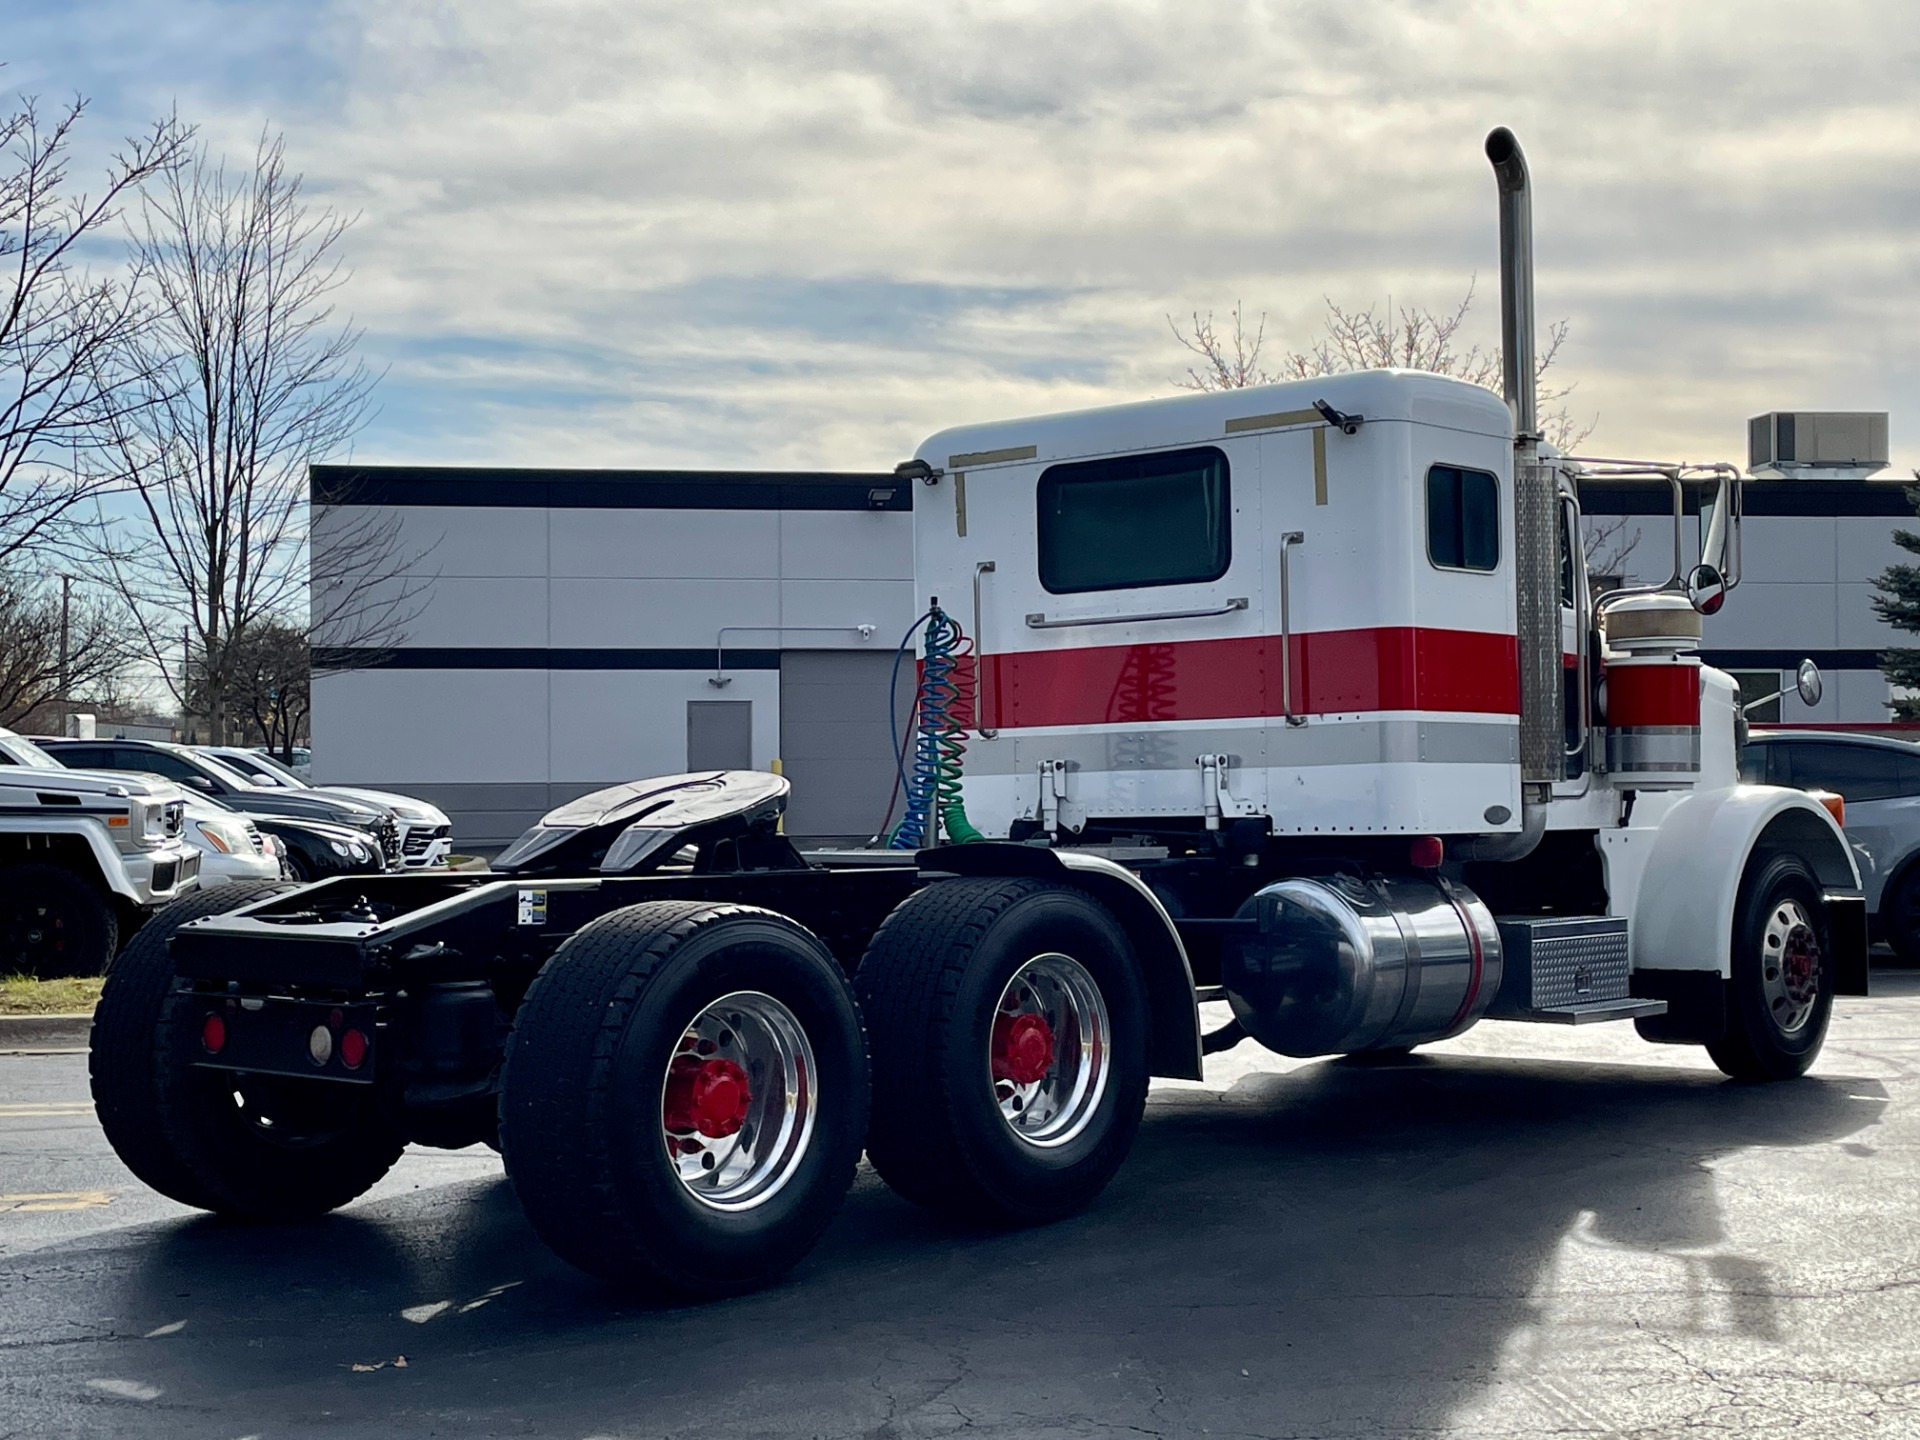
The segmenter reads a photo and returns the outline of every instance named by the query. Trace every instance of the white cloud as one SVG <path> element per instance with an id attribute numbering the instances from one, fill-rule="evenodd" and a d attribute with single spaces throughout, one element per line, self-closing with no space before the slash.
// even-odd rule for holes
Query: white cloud
<path id="1" fill-rule="evenodd" d="M 461 4 L 338 0 L 289 81 L 246 83 L 244 35 L 205 84 L 175 49 L 175 88 L 224 138 L 276 118 L 317 193 L 360 213 L 348 301 L 391 370 L 384 411 L 361 457 L 515 463 L 887 465 L 946 424 L 1168 391 L 1183 362 L 1162 317 L 1246 300 L 1282 344 L 1309 341 L 1322 298 L 1451 303 L 1477 271 L 1481 336 L 1496 330 L 1494 194 L 1479 142 L 1495 122 L 1516 128 L 1536 171 L 1542 313 L 1574 322 L 1565 365 L 1608 450 L 1738 458 L 1747 414 L 1780 405 L 1891 409 L 1897 453 L 1920 452 L 1920 417 L 1900 414 L 1920 370 L 1920 342 L 1903 321 L 1920 297 L 1912 246 L 1920 124 L 1908 101 L 1919 43 L 1900 3 L 1780 3 L 1225 3 L 1219 0 L 917 6 L 851 0 L 688 6 L 649 0 L 461 0 Z"/>

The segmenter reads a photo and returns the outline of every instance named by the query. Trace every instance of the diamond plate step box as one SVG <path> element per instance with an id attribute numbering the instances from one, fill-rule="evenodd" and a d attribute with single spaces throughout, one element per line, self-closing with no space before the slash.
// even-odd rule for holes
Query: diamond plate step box
<path id="1" fill-rule="evenodd" d="M 1487 1013 L 1488 1018 L 1534 1019 L 1539 1013 L 1629 1001 L 1628 921 L 1613 917 L 1498 917 L 1505 966 L 1501 989 Z"/>

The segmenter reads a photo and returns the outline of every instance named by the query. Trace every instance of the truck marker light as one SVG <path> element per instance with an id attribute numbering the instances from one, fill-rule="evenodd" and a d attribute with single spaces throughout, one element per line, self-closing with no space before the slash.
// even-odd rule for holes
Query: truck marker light
<path id="1" fill-rule="evenodd" d="M 1845 804 L 1843 796 L 1834 792 L 1823 790 L 1815 790 L 1808 792 L 1809 796 L 1827 810 L 1837 826 L 1844 828 L 1845 822 Z"/>
<path id="2" fill-rule="evenodd" d="M 1417 869 L 1436 869 L 1444 862 L 1444 842 L 1440 836 L 1419 836 L 1410 843 L 1409 856 L 1410 864 Z"/>
<path id="3" fill-rule="evenodd" d="M 316 1066 L 325 1066 L 333 1056 L 334 1044 L 332 1034 L 325 1025 L 315 1026 L 309 1037 L 309 1055 Z"/>
<path id="4" fill-rule="evenodd" d="M 204 1018 L 201 1034 L 203 1046 L 208 1053 L 217 1055 L 223 1049 L 226 1042 L 226 1027 L 221 1015 L 210 1013 Z"/>
<path id="5" fill-rule="evenodd" d="M 357 1070 L 365 1060 L 368 1052 L 369 1042 L 365 1034 L 357 1029 L 348 1029 L 341 1037 L 339 1044 L 339 1056 L 342 1064 L 349 1070 Z"/>
<path id="6" fill-rule="evenodd" d="M 114 828 L 127 828 L 130 824 L 130 818 L 125 815 L 114 815 L 107 818 L 107 826 Z"/>

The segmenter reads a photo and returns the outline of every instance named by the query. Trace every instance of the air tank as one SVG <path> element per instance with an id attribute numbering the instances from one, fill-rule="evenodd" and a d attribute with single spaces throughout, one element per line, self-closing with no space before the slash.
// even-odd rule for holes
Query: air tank
<path id="1" fill-rule="evenodd" d="M 1263 888 L 1242 905 L 1238 918 L 1256 923 L 1223 946 L 1222 980 L 1235 1016 L 1251 1037 L 1280 1054 L 1303 1057 L 1405 1047 L 1455 1035 L 1479 1019 L 1501 987 L 1502 955 L 1498 931 L 1489 909 L 1469 889 L 1432 877 L 1343 874 L 1328 877 L 1287 879 Z"/>
<path id="2" fill-rule="evenodd" d="M 1666 592 L 1628 597 L 1605 609 L 1603 622 L 1607 648 L 1598 698 L 1605 729 L 1605 766 L 1622 787 L 1650 790 L 1688 788 L 1698 782 L 1701 765 L 1701 661 L 1695 653 L 1702 634 L 1701 618 L 1684 595 Z"/>

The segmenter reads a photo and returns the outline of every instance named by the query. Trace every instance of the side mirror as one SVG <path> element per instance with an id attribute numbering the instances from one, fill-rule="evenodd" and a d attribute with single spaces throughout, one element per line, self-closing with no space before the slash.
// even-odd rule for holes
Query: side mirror
<path id="1" fill-rule="evenodd" d="M 212 781 L 205 776 L 196 773 L 184 777 L 184 783 L 197 790 L 209 794 L 214 793 L 215 788 Z"/>
<path id="2" fill-rule="evenodd" d="M 1802 660 L 1798 668 L 1796 682 L 1796 691 L 1803 704 L 1811 708 L 1818 704 L 1823 694 L 1823 683 L 1821 674 L 1815 663 L 1809 658 Z"/>
<path id="3" fill-rule="evenodd" d="M 1711 565 L 1703 563 L 1694 567 L 1687 577 L 1687 594 L 1692 607 L 1702 616 L 1709 616 L 1718 612 L 1724 602 L 1726 586 L 1722 573 Z"/>

